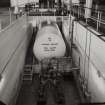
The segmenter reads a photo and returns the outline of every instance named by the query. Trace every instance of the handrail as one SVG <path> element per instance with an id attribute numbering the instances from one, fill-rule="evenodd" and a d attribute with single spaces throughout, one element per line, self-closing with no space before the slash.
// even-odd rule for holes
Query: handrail
<path id="1" fill-rule="evenodd" d="M 92 25 L 88 23 L 88 20 L 92 20 L 93 22 L 95 22 L 97 27 L 96 28 L 97 31 L 100 31 L 100 29 L 103 27 L 104 28 L 105 26 L 104 27 L 102 25 L 105 25 L 105 13 L 104 13 L 105 11 L 104 10 L 97 10 L 92 8 L 84 7 L 79 5 L 72 5 L 72 10 L 71 11 L 72 11 L 72 15 L 78 18 L 78 19 L 82 20 L 82 19 L 85 19 L 87 24 Z M 91 16 L 89 18 L 85 18 L 85 11 L 87 9 L 91 10 Z M 102 24 L 102 25 L 101 24 Z"/>
<path id="2" fill-rule="evenodd" d="M 9 29 L 10 28 L 12 28 L 10 27 L 14 25 L 18 22 L 16 21 L 21 21 L 19 20 L 23 18 L 24 17 L 19 17 L 19 18 L 12 22 L 4 28 L 0 30 L 0 34 L 1 33 Z M 26 16 L 26 14 L 25 14 L 22 16 Z"/>

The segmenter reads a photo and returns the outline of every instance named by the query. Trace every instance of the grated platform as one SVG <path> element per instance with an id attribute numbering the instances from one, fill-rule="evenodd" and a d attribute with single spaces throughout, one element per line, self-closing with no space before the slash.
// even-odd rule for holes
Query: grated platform
<path id="1" fill-rule="evenodd" d="M 37 75 L 35 75 L 34 74 L 32 83 L 28 84 L 30 83 L 23 83 L 22 87 L 21 88 L 20 93 L 18 97 L 16 105 L 37 105 L 37 100 L 38 96 L 37 95 L 39 83 L 39 80 Z M 75 84 L 73 79 L 69 79 L 67 80 L 68 79 L 64 80 L 61 84 L 61 86 L 63 90 L 62 91 L 64 92 L 65 100 L 65 105 L 79 105 L 77 104 L 81 101 L 80 100 L 78 93 L 76 89 Z M 47 104 L 45 105 L 57 105 L 54 100 L 54 99 L 53 95 L 54 91 L 53 89 L 48 89 L 47 92 Z"/>

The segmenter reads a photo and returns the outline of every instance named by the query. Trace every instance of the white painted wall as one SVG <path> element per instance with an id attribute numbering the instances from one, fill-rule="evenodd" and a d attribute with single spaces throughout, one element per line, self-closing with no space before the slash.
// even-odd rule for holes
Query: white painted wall
<path id="1" fill-rule="evenodd" d="M 36 2 L 36 3 L 40 1 L 38 0 L 11 0 L 11 7 L 18 6 L 16 5 L 20 6 L 24 6 L 24 4 L 32 2 Z"/>
<path id="2" fill-rule="evenodd" d="M 71 1 L 73 4 L 79 4 L 80 1 L 78 0 L 63 0 L 65 4 L 70 4 Z"/>
<path id="3" fill-rule="evenodd" d="M 72 3 L 75 4 L 79 4 L 80 0 L 72 0 Z"/>
<path id="4" fill-rule="evenodd" d="M 99 34 L 100 33 L 93 31 L 92 33 L 92 29 L 90 32 L 90 29 L 85 27 L 81 24 L 77 22 L 75 22 L 74 25 L 74 35 L 73 40 L 75 44 L 77 47 L 77 49 L 74 49 L 73 52 L 73 57 L 76 62 L 77 66 L 79 62 L 79 57 L 80 59 L 80 70 L 81 70 L 80 72 L 82 79 L 85 79 L 85 82 L 88 86 L 88 90 L 91 94 L 91 101 L 94 102 L 105 102 L 105 82 L 104 78 L 100 75 L 99 75 L 98 71 L 99 72 L 103 75 L 105 75 L 105 43 L 104 41 L 97 37 L 95 33 Z"/>

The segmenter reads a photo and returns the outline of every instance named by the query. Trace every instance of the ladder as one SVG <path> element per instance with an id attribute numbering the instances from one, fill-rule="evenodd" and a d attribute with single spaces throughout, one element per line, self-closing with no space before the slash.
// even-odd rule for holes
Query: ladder
<path id="1" fill-rule="evenodd" d="M 32 82 L 33 74 L 33 69 L 32 65 L 25 65 L 24 68 L 23 78 L 23 82 Z"/>

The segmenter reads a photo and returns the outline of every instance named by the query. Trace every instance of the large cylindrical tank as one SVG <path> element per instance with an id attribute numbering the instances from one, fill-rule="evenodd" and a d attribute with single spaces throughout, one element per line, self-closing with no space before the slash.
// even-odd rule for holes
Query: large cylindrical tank
<path id="1" fill-rule="evenodd" d="M 53 24 L 47 24 L 40 28 L 37 34 L 36 39 L 34 45 L 33 51 L 36 58 L 40 61 L 45 58 L 60 57 L 65 55 L 66 47 L 66 46 L 60 31 L 57 25 L 55 24 L 51 25 Z"/>

